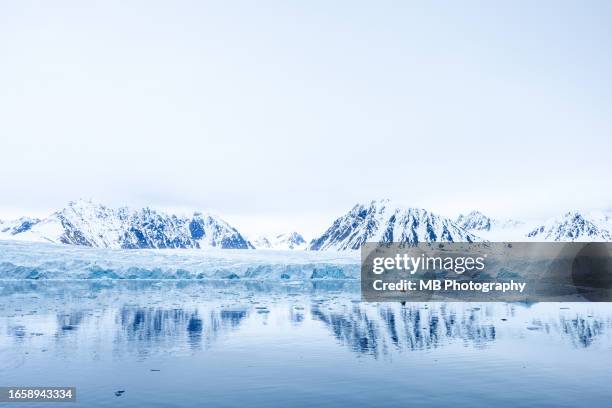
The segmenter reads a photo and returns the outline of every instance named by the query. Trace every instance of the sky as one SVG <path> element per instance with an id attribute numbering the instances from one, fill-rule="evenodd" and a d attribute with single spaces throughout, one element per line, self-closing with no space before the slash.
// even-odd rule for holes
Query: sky
<path id="1" fill-rule="evenodd" d="M 44 214 L 62 207 L 70 200 L 86 198 L 112 206 L 148 206 L 180 212 L 211 210 L 249 234 L 297 230 L 312 238 L 357 203 L 386 197 L 408 206 L 421 207 L 450 216 L 477 208 L 493 216 L 524 218 L 555 216 L 569 209 L 612 209 L 612 159 L 612 1 L 415 2 L 293 1 L 53 1 L 2 1 L 0 5 L 0 218 Z"/>

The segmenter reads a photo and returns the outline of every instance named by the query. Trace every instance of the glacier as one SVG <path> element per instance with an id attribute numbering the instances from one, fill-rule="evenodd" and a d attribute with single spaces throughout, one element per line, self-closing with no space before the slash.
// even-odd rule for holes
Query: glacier
<path id="1" fill-rule="evenodd" d="M 308 251 L 277 250 L 257 251 L 246 251 L 238 249 L 220 249 L 216 248 L 196 249 L 137 249 L 127 250 L 46 243 L 4 240 L 0 242 L 0 280 L 32 279 L 36 280 L 125 279 L 152 279 L 156 280 L 171 279 L 200 280 L 213 279 L 272 280 L 290 283 L 300 281 L 323 279 L 358 279 L 360 275 L 360 257 L 358 252 Z"/>

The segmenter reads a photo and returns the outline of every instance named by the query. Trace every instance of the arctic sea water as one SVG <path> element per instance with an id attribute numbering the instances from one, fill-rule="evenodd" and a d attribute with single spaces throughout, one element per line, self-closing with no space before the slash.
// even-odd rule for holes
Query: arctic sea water
<path id="1" fill-rule="evenodd" d="M 360 303 L 359 282 L 352 278 L 357 261 L 354 257 L 329 254 L 248 254 L 250 261 L 230 252 L 225 263 L 215 260 L 214 254 L 181 256 L 174 253 L 124 255 L 123 251 L 77 250 L 52 245 L 0 243 L 0 273 L 12 278 L 0 281 L 0 377 L 2 386 L 76 386 L 77 402 L 52 406 L 211 407 L 414 406 L 439 407 L 610 407 L 612 372 L 612 305 L 604 303 L 549 303 L 527 304 L 489 303 Z M 88 270 L 121 273 L 149 273 L 157 269 L 157 273 L 174 279 L 83 279 Z M 202 277 L 223 275 L 234 270 L 234 278 L 208 279 Z M 336 277 L 311 278 L 314 270 Z M 247 273 L 269 277 L 246 280 Z M 190 278 L 176 279 L 176 270 Z M 57 280 L 62 269 L 68 280 Z M 274 274 L 285 274 L 289 277 L 272 279 Z M 16 276 L 22 272 L 38 279 Z M 41 406 L 23 403 L 18 406 Z"/>

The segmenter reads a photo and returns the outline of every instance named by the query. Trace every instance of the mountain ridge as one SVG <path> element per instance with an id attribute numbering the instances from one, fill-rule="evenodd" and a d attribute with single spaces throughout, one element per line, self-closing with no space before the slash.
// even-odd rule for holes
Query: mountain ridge
<path id="1" fill-rule="evenodd" d="M 361 203 L 356 205 L 347 213 L 334 221 L 332 225 L 320 236 L 311 241 L 309 249 L 314 250 L 324 250 L 328 249 L 343 250 L 357 250 L 366 242 L 397 242 L 415 244 L 422 242 L 474 242 L 480 240 L 477 236 L 459 227 L 452 220 L 435 214 L 423 209 L 400 206 L 393 203 L 387 199 L 372 201 L 368 204 Z"/>
<path id="2" fill-rule="evenodd" d="M 543 239 L 547 241 L 597 242 L 605 242 L 612 241 L 612 234 L 604 223 L 578 211 L 569 211 L 559 217 L 553 218 L 540 225 L 528 232 L 527 237 L 533 239 Z"/>
<path id="3" fill-rule="evenodd" d="M 301 234 L 294 232 L 261 237 L 251 240 L 218 216 L 204 212 L 195 212 L 190 216 L 178 216 L 146 207 L 134 209 L 127 207 L 112 208 L 83 199 L 69 202 L 65 207 L 44 218 L 21 217 L 15 220 L 0 220 L 0 239 L 47 242 L 94 247 L 129 249 L 148 248 L 160 249 L 169 248 L 200 248 L 306 250 L 357 250 L 366 242 L 399 242 L 413 244 L 424 242 L 452 242 L 503 241 L 510 242 L 533 241 L 582 242 L 587 241 L 612 242 L 612 217 L 607 213 L 586 213 L 574 210 L 543 222 L 530 223 L 509 219 L 500 220 L 492 218 L 477 210 L 459 216 L 454 220 L 434 213 L 425 209 L 398 205 L 386 199 L 356 204 L 346 213 L 335 220 L 324 232 L 307 243 Z"/>
<path id="4" fill-rule="evenodd" d="M 0 225 L 0 232 L 4 238 L 22 240 L 50 242 L 94 247 L 127 249 L 146 248 L 196 248 L 213 247 L 239 249 L 253 249 L 253 245 L 239 233 L 236 229 L 220 218 L 210 214 L 194 213 L 192 217 L 181 217 L 148 208 L 134 209 L 122 207 L 116 209 L 84 200 L 70 201 L 67 206 L 43 219 L 27 219 L 23 222 L 12 223 L 8 228 L 3 228 L 4 224 Z"/>
<path id="5" fill-rule="evenodd" d="M 297 232 L 293 231 L 293 232 L 281 234 L 275 234 L 271 236 L 263 235 L 249 241 L 251 241 L 256 249 L 292 250 L 302 250 L 307 248 L 307 243 L 303 236 Z"/>
<path id="6" fill-rule="evenodd" d="M 612 220 L 607 214 L 598 214 L 586 213 L 576 210 L 565 213 L 558 217 L 554 217 L 542 222 L 530 224 L 520 221 L 509 219 L 503 220 L 493 219 L 478 211 L 472 211 L 465 215 L 460 215 L 457 219 L 458 224 L 469 231 L 473 232 L 483 238 L 490 241 L 526 241 L 579 242 L 603 242 L 612 241 Z"/>

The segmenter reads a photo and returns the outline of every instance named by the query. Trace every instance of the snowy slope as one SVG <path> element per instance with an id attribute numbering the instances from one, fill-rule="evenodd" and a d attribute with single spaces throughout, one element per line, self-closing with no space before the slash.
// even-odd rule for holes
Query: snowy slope
<path id="1" fill-rule="evenodd" d="M 388 200 L 373 201 L 369 204 L 357 204 L 345 215 L 337 219 L 322 235 L 311 242 L 309 249 L 314 250 L 357 250 L 366 242 L 400 242 L 404 243 L 437 242 L 472 242 L 480 240 L 477 236 L 461 228 L 451 220 L 437 215 L 423 209 L 409 208 L 395 205 Z"/>
<path id="2" fill-rule="evenodd" d="M 586 214 L 576 211 L 567 212 L 561 216 L 542 222 L 528 224 L 523 222 L 512 220 L 499 220 L 493 219 L 478 211 L 473 211 L 466 215 L 460 215 L 456 221 L 459 226 L 489 241 L 560 241 L 564 242 L 579 241 L 583 242 L 596 241 L 612 241 L 611 231 L 612 219 L 608 213 L 590 213 Z"/>
<path id="3" fill-rule="evenodd" d="M 576 211 L 566 213 L 560 217 L 552 219 L 532 229 L 528 232 L 527 236 L 530 240 L 541 241 L 557 241 L 598 242 L 612 241 L 612 234 L 610 231 L 609 217 L 599 218 L 583 214 Z"/>
<path id="4" fill-rule="evenodd" d="M 250 238 L 249 240 L 253 245 L 256 249 L 272 249 L 272 244 L 269 239 L 265 236 L 259 236 L 254 238 Z"/>
<path id="5" fill-rule="evenodd" d="M 612 213 L 608 212 L 598 211 L 592 211 L 587 214 L 587 216 L 598 228 L 607 230 L 608 232 L 612 232 Z"/>
<path id="6" fill-rule="evenodd" d="M 271 237 L 261 236 L 251 241 L 256 249 L 264 249 L 287 250 L 303 250 L 307 248 L 307 244 L 302 235 L 296 232 L 291 232 L 291 233 L 275 235 Z"/>
<path id="7" fill-rule="evenodd" d="M 27 241 L 49 242 L 106 248 L 192 248 L 211 247 L 245 249 L 253 247 L 237 230 L 216 216 L 196 213 L 191 217 L 182 217 L 170 215 L 147 208 L 132 210 L 126 207 L 115 209 L 83 200 L 68 203 L 65 208 L 52 214 L 48 217 L 38 221 L 16 233 L 14 228 L 2 233 L 0 238 Z"/>
<path id="8" fill-rule="evenodd" d="M 9 221 L 0 221 L 0 238 L 5 237 L 10 237 L 24 232 L 28 230 L 36 224 L 40 222 L 40 220 L 36 218 L 24 217 L 18 218 L 20 219 Z"/>
<path id="9" fill-rule="evenodd" d="M 456 223 L 460 227 L 469 231 L 488 231 L 491 229 L 493 221 L 491 218 L 478 211 L 473 211 L 466 215 L 462 214 L 457 218 Z"/>
<path id="10" fill-rule="evenodd" d="M 467 214 L 461 214 L 456 220 L 456 224 L 462 228 L 486 240 L 494 242 L 499 241 L 525 241 L 529 228 L 524 222 L 510 219 L 501 220 L 492 218 L 479 211 L 472 211 Z"/>

